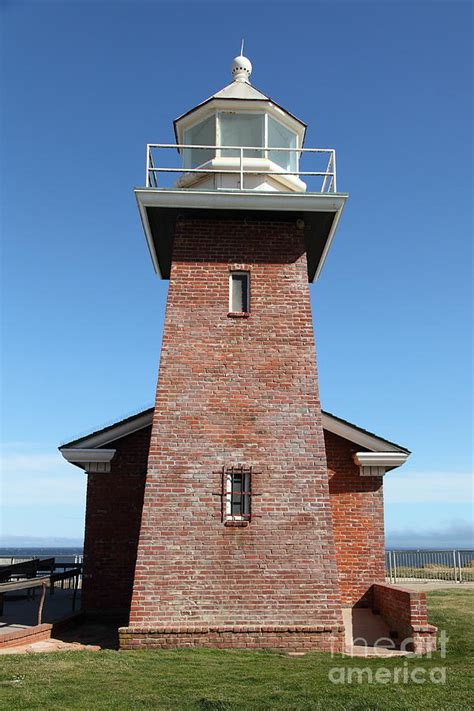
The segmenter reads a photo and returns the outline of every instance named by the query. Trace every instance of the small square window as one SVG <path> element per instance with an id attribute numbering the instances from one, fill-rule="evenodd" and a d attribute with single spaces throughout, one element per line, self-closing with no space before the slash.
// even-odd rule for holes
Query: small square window
<path id="1" fill-rule="evenodd" d="M 238 467 L 223 468 L 223 517 L 224 521 L 246 522 L 250 521 L 251 513 L 251 480 L 252 468 Z"/>
<path id="2" fill-rule="evenodd" d="M 234 271 L 230 273 L 229 292 L 229 311 L 232 313 L 249 313 L 249 272 L 241 271 Z"/>

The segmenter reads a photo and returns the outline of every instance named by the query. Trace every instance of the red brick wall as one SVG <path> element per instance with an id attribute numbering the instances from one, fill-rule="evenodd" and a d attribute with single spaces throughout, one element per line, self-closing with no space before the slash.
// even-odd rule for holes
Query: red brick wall
<path id="1" fill-rule="evenodd" d="M 82 597 L 82 608 L 88 612 L 99 611 L 103 614 L 117 614 L 127 617 L 129 612 L 140 524 L 151 426 L 127 436 L 109 445 L 117 450 L 109 473 L 88 473 L 84 554 L 84 575 Z"/>
<path id="2" fill-rule="evenodd" d="M 38 625 L 34 625 L 30 627 L 25 627 L 18 629 L 13 629 L 9 632 L 5 632 L 0 635 L 0 649 L 22 646 L 50 639 L 53 626 L 52 624 L 45 623 Z"/>
<path id="3" fill-rule="evenodd" d="M 158 629 L 149 628 L 119 628 L 120 649 L 125 649 L 190 647 L 233 648 L 243 649 L 250 648 L 275 648 L 285 651 L 307 652 L 312 650 L 341 652 L 342 642 L 342 631 L 336 631 L 331 627 L 299 627 L 248 626 L 241 625 L 231 628 L 195 627 L 186 627 Z"/>
<path id="4" fill-rule="evenodd" d="M 328 465 L 330 498 L 336 548 L 336 554 L 343 605 L 371 604 L 371 585 L 376 582 L 383 582 L 385 578 L 384 561 L 383 481 L 383 477 L 364 477 L 359 474 L 359 468 L 354 462 L 352 457 L 354 452 L 364 449 L 332 433 L 325 431 L 326 450 Z"/>
<path id="5" fill-rule="evenodd" d="M 340 624 L 341 616 L 319 398 L 303 232 L 292 222 L 186 220 L 178 223 L 172 265 L 131 615 L 131 626 L 182 625 L 273 625 Z M 239 464 L 254 466 L 252 520 L 247 528 L 229 528 L 221 523 L 221 466 Z M 250 318 L 228 318 L 228 275 L 231 267 L 251 271 Z"/>
<path id="6" fill-rule="evenodd" d="M 398 634 L 397 643 L 404 645 L 405 649 L 419 653 L 426 653 L 436 650 L 436 638 L 437 628 L 428 624 L 427 614 L 426 595 L 422 592 L 417 592 L 399 587 L 386 584 L 376 584 L 373 588 L 373 606 L 381 615 L 392 631 Z"/>

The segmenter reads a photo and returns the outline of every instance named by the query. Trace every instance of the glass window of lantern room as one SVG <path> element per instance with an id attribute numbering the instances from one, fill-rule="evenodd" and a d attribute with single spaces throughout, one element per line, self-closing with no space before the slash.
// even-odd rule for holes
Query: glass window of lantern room
<path id="1" fill-rule="evenodd" d="M 252 147 L 264 146 L 264 114 L 259 114 L 227 112 L 219 112 L 219 135 L 220 139 L 219 144 L 222 147 L 229 146 L 254 146 Z M 224 150 L 221 148 L 221 157 L 235 157 L 240 155 L 240 151 L 235 149 L 230 149 Z M 263 157 L 263 151 L 258 150 L 244 151 L 244 158 L 253 157 Z"/>
<path id="2" fill-rule="evenodd" d="M 269 159 L 286 170 L 294 172 L 297 170 L 296 163 L 296 153 L 288 151 L 272 151 L 271 148 L 285 148 L 296 149 L 296 134 L 288 129 L 270 116 L 268 116 L 268 145 L 269 149 L 268 154 Z"/>
<path id="3" fill-rule="evenodd" d="M 229 311 L 232 313 L 249 313 L 249 272 L 241 271 L 230 272 L 229 293 Z"/>
<path id="4" fill-rule="evenodd" d="M 184 131 L 184 144 L 212 146 L 216 144 L 215 135 L 215 115 L 212 115 L 203 121 L 191 127 Z M 184 168 L 195 168 L 211 160 L 215 157 L 215 149 L 203 148 L 194 148 L 192 149 L 183 149 L 184 159 Z"/>

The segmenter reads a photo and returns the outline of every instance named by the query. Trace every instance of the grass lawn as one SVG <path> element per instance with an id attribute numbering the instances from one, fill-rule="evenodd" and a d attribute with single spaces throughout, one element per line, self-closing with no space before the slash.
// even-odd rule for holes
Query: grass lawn
<path id="1" fill-rule="evenodd" d="M 223 710 L 230 709 L 311 709 L 351 711 L 362 710 L 470 710 L 474 708 L 474 695 L 469 679 L 472 669 L 474 626 L 472 618 L 473 590 L 458 589 L 428 593 L 430 620 L 449 635 L 446 659 L 438 652 L 431 658 L 353 659 L 321 653 L 312 653 L 302 657 L 288 657 L 277 653 L 200 650 L 116 652 L 72 652 L 30 655 L 0 656 L 0 709 L 25 709 L 84 709 L 98 711 L 105 709 L 180 709 Z M 401 668 L 399 683 L 370 683 L 332 684 L 327 675 L 336 666 L 338 679 L 349 668 L 372 671 L 384 668 L 391 677 L 395 667 Z M 403 671 L 409 675 L 417 667 L 421 668 L 426 683 L 403 682 Z M 432 683 L 429 674 L 439 667 L 446 668 L 446 683 Z M 442 673 L 434 671 L 437 680 Z"/>

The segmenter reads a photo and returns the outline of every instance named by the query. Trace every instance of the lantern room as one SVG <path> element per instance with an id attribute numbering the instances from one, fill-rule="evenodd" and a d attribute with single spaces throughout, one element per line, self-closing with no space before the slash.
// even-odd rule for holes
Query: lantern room
<path id="1" fill-rule="evenodd" d="M 182 159 L 183 173 L 175 186 L 203 189 L 241 189 L 245 176 L 245 189 L 271 191 L 306 192 L 306 184 L 298 177 L 300 154 L 304 141 L 306 124 L 278 105 L 250 84 L 251 64 L 247 57 L 239 56 L 233 60 L 232 69 L 233 82 L 197 106 L 178 118 L 174 123 L 178 149 Z"/>

